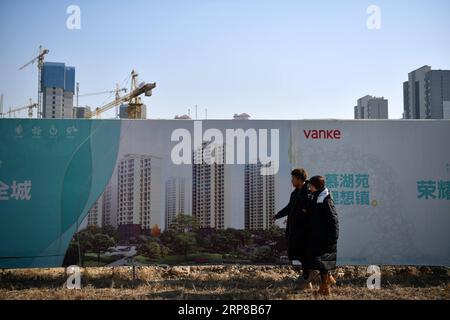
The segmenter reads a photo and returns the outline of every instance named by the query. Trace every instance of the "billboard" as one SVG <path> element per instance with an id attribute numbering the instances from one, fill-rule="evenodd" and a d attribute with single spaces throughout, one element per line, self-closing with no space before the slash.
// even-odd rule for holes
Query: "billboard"
<path id="1" fill-rule="evenodd" d="M 363 120 L 285 120 L 88 120 L 0 119 L 0 268 L 8 268 L 61 266 L 81 256 L 85 265 L 123 265 L 132 255 L 137 263 L 262 263 L 283 261 L 285 246 L 283 239 L 284 220 L 273 222 L 271 217 L 287 204 L 291 192 L 290 171 L 296 167 L 303 167 L 312 175 L 324 175 L 340 217 L 340 238 L 338 244 L 338 264 L 393 264 L 450 265 L 450 236 L 447 231 L 450 226 L 450 120 Z"/>

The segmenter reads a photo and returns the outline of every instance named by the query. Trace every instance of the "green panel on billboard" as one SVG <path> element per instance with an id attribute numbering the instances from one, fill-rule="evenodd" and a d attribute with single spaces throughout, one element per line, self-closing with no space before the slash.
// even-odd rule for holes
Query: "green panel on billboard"
<path id="1" fill-rule="evenodd" d="M 70 120 L 37 120 L 1 119 L 0 125 L 0 268 L 61 265 L 68 244 L 73 234 L 91 206 L 100 195 L 112 174 L 117 156 L 120 136 L 120 121 Z"/>

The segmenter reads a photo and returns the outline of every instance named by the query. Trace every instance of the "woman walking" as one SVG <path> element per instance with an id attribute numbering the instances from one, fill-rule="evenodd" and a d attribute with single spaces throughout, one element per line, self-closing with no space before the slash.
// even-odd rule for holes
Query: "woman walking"
<path id="1" fill-rule="evenodd" d="M 321 285 L 319 290 L 319 294 L 330 295 L 330 287 L 336 283 L 335 279 L 331 275 L 330 270 L 335 269 L 336 265 L 337 251 L 337 243 L 339 232 L 338 215 L 329 191 L 325 186 L 325 179 L 321 176 L 314 176 L 309 181 L 309 188 L 312 193 L 312 200 L 309 217 L 309 227 L 307 245 L 307 258 L 308 278 L 301 283 L 301 287 L 305 288 L 309 287 L 311 282 L 320 275 L 321 279 Z"/>

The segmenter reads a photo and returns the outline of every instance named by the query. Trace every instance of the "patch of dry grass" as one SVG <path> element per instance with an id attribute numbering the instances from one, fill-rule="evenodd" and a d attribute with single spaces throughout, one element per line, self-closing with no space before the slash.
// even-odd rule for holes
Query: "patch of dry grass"
<path id="1" fill-rule="evenodd" d="M 438 267 L 382 267 L 381 290 L 370 290 L 366 288 L 366 268 L 350 266 L 338 268 L 334 273 L 338 281 L 330 297 L 318 296 L 315 292 L 319 284 L 315 283 L 315 290 L 303 291 L 296 290 L 294 281 L 298 274 L 291 266 L 240 266 L 191 266 L 163 267 L 153 266 L 136 268 L 137 277 L 134 281 L 131 267 L 101 268 L 82 268 L 82 290 L 66 290 L 67 276 L 63 268 L 45 269 L 0 270 L 0 299 L 219 299 L 223 300 L 234 299 L 373 299 L 450 299 L 450 269 Z"/>

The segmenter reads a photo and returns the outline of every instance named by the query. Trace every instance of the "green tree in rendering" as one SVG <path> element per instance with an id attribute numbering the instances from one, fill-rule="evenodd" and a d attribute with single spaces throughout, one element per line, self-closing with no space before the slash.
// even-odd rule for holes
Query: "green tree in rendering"
<path id="1" fill-rule="evenodd" d="M 199 225 L 196 219 L 196 218 L 191 215 L 182 214 L 178 214 L 173 220 L 170 226 L 170 229 L 175 231 L 179 233 L 194 232 L 199 228 Z"/>
<path id="2" fill-rule="evenodd" d="M 180 233 L 175 236 L 174 241 L 174 250 L 176 253 L 183 254 L 186 256 L 195 250 L 197 244 L 195 236 L 193 233 Z"/>
<path id="3" fill-rule="evenodd" d="M 113 238 L 105 234 L 99 233 L 93 235 L 91 245 L 92 250 L 97 253 L 97 263 L 100 264 L 100 257 L 101 253 L 106 251 L 109 247 L 115 246 L 115 242 Z"/>

